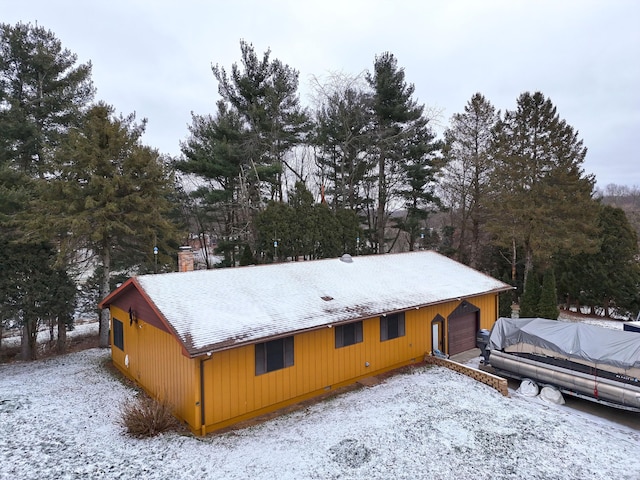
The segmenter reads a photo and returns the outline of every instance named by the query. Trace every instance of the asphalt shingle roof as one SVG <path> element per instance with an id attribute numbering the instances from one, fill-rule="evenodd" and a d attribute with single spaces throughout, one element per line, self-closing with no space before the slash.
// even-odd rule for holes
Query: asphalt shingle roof
<path id="1" fill-rule="evenodd" d="M 353 257 L 351 263 L 333 259 L 233 268 L 139 276 L 133 279 L 182 341 L 189 353 L 193 355 L 299 331 L 457 299 L 511 289 L 506 284 L 432 251 Z"/>

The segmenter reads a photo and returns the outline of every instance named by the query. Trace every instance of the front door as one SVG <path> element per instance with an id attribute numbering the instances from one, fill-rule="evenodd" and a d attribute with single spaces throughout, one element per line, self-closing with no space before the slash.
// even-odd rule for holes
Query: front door
<path id="1" fill-rule="evenodd" d="M 432 321 L 432 352 L 444 352 L 444 318 L 438 314 Z"/>

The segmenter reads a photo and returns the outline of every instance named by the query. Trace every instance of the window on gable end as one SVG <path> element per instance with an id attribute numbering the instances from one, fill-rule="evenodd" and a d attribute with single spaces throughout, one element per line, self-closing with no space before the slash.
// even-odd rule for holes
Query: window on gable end
<path id="1" fill-rule="evenodd" d="M 115 318 L 112 319 L 113 335 L 113 344 L 118 348 L 124 352 L 124 339 L 123 322 Z"/>

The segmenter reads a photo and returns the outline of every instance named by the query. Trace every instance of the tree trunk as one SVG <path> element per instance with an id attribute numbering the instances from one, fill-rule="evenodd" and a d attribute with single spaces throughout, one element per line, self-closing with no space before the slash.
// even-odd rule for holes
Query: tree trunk
<path id="1" fill-rule="evenodd" d="M 103 273 L 102 281 L 100 287 L 100 298 L 103 299 L 109 294 L 110 290 L 110 250 L 108 245 L 103 247 L 102 257 Z M 99 347 L 104 348 L 109 347 L 109 335 L 110 313 L 108 308 L 106 308 L 101 310 L 100 314 L 99 333 Z"/>
<path id="2" fill-rule="evenodd" d="M 384 217 L 386 202 L 385 168 L 385 163 L 384 156 L 381 152 L 378 166 L 379 170 L 378 175 L 378 197 L 377 220 L 377 233 L 378 253 L 380 254 L 384 253 L 385 226 Z"/>
<path id="3" fill-rule="evenodd" d="M 478 220 L 472 217 L 472 238 L 471 242 L 470 251 L 469 266 L 477 270 L 478 264 L 479 249 L 480 237 L 480 228 Z"/>
<path id="4" fill-rule="evenodd" d="M 524 278 L 526 279 L 528 274 L 533 268 L 533 251 L 529 245 L 528 241 L 526 244 L 525 251 L 525 265 Z"/>
<path id="5" fill-rule="evenodd" d="M 52 345 L 55 339 L 54 332 L 54 322 L 53 318 L 51 318 L 48 320 L 49 326 L 49 336 L 50 334 L 49 343 Z"/>
<path id="6" fill-rule="evenodd" d="M 27 319 L 24 323 L 22 330 L 21 347 L 21 359 L 26 361 L 31 360 L 36 360 L 37 356 L 37 345 L 38 323 L 39 322 Z"/>
<path id="7" fill-rule="evenodd" d="M 58 353 L 65 353 L 66 349 L 66 339 L 67 341 L 66 329 L 67 325 L 63 318 L 64 317 L 58 317 L 57 326 L 57 338 L 56 349 Z"/>
<path id="8" fill-rule="evenodd" d="M 31 357 L 29 334 L 28 321 L 25 320 L 21 330 L 21 360 L 28 361 Z"/>
<path id="9" fill-rule="evenodd" d="M 517 264 L 517 250 L 515 237 L 513 238 L 512 239 L 512 248 L 511 269 L 511 277 L 512 285 L 516 286 L 516 278 L 517 272 L 516 268 Z"/>

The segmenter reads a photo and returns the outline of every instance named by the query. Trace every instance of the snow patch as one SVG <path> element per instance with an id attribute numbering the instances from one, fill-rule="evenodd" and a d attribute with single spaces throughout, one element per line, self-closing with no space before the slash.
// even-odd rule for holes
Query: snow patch
<path id="1" fill-rule="evenodd" d="M 94 349 L 31 363 L 23 362 L 0 365 L 0 433 L 0 479 L 24 480 L 36 478 L 40 480 L 94 478 L 191 479 L 195 478 L 254 479 L 437 479 L 460 479 L 489 478 L 493 480 L 598 479 L 637 480 L 640 469 L 640 418 L 634 413 L 635 429 L 566 407 L 515 394 L 509 398 L 461 374 L 439 367 L 415 367 L 410 373 L 395 376 L 378 385 L 344 394 L 246 429 L 200 438 L 171 432 L 148 440 L 128 437 L 118 423 L 120 404 L 135 397 L 137 392 L 118 380 L 106 368 L 110 353 L 103 349 Z"/>

